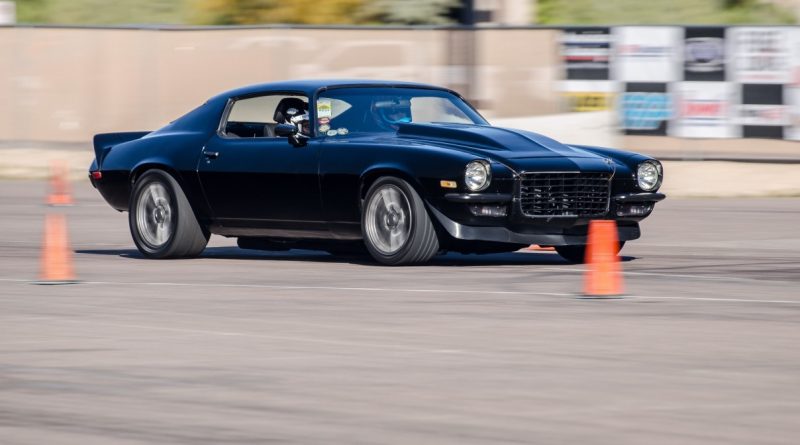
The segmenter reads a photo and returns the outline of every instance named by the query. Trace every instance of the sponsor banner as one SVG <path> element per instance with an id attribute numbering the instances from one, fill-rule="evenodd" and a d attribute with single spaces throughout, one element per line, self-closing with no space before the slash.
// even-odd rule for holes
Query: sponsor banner
<path id="1" fill-rule="evenodd" d="M 726 81 L 725 58 L 725 28 L 719 27 L 693 27 L 684 29 L 684 48 L 683 55 L 684 81 Z"/>
<path id="2" fill-rule="evenodd" d="M 786 139 L 795 140 L 800 140 L 800 86 L 794 85 L 783 88 L 787 107 L 787 118 L 789 126 L 786 129 L 784 136 Z"/>
<path id="3" fill-rule="evenodd" d="M 603 92 L 567 92 L 563 94 L 566 99 L 569 111 L 576 112 L 601 111 L 611 109 L 613 106 L 613 96 L 611 93 Z"/>
<path id="4" fill-rule="evenodd" d="M 672 102 L 665 83 L 627 83 L 620 99 L 621 127 L 626 135 L 667 135 L 668 123 L 672 116 Z"/>
<path id="5" fill-rule="evenodd" d="M 737 91 L 735 84 L 724 82 L 682 82 L 674 85 L 675 116 L 670 129 L 670 136 L 690 138 L 727 138 L 739 136 L 738 126 L 733 124 L 733 106 L 738 102 L 736 96 Z"/>
<path id="6" fill-rule="evenodd" d="M 790 72 L 788 84 L 796 86 L 800 86 L 800 28 L 792 28 L 789 32 L 789 49 L 790 53 L 789 58 L 789 65 L 790 63 L 789 72 Z"/>
<path id="7" fill-rule="evenodd" d="M 744 126 L 784 126 L 789 124 L 789 113 L 785 105 L 769 104 L 741 104 L 739 108 L 739 123 Z"/>
<path id="8" fill-rule="evenodd" d="M 564 80 L 559 82 L 559 91 L 566 92 L 584 93 L 587 92 L 596 92 L 613 93 L 618 91 L 618 85 L 616 82 L 605 80 Z"/>
<path id="9" fill-rule="evenodd" d="M 616 80 L 628 82 L 671 82 L 680 80 L 682 76 L 680 65 L 682 58 L 680 51 L 683 34 L 682 28 L 674 27 L 619 27 L 614 30 L 615 53 L 614 66 L 614 76 Z"/>
<path id="10" fill-rule="evenodd" d="M 743 27 L 728 29 L 727 46 L 732 80 L 742 83 L 789 83 L 791 79 L 792 64 L 791 59 L 792 29 L 780 27 Z"/>
<path id="11" fill-rule="evenodd" d="M 14 1 L 0 1 L 0 25 L 14 25 L 16 22 L 16 5 Z"/>
<path id="12" fill-rule="evenodd" d="M 788 84 L 796 86 L 800 86 L 800 28 L 792 28 L 789 32 L 789 79 Z"/>
<path id="13" fill-rule="evenodd" d="M 608 80 L 611 49 L 611 39 L 610 28 L 604 27 L 584 27 L 582 28 L 572 28 L 563 31 L 561 44 L 561 54 L 565 70 L 565 78 L 569 80 Z"/>
<path id="14" fill-rule="evenodd" d="M 742 137 L 763 138 L 773 138 L 782 139 L 784 134 L 784 126 L 789 125 L 789 111 L 783 100 L 783 85 L 765 84 L 742 84 L 741 89 L 742 100 L 736 111 L 737 123 L 742 126 Z"/>

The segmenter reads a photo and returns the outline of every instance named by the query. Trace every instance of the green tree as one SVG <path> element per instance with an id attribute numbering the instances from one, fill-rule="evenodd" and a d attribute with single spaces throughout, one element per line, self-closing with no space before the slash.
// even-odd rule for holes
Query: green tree
<path id="1" fill-rule="evenodd" d="M 24 23 L 77 24 L 127 24 L 162 23 L 178 24 L 184 22 L 186 0 L 68 0 L 17 0 L 18 22 Z"/>
<path id="2" fill-rule="evenodd" d="M 18 21 L 24 23 L 92 24 L 133 24 L 156 23 L 215 25 L 228 25 L 278 23 L 309 24 L 361 24 L 365 23 L 424 24 L 448 23 L 447 15 L 449 8 L 460 5 L 460 0 L 17 0 Z"/>
<path id="3" fill-rule="evenodd" d="M 362 11 L 365 16 L 376 22 L 396 24 L 445 24 L 453 21 L 447 15 L 450 9 L 460 6 L 462 0 L 371 0 L 366 4 Z"/>
<path id="4" fill-rule="evenodd" d="M 16 4 L 17 21 L 21 23 L 37 23 L 46 21 L 46 4 L 45 0 L 18 0 Z"/>
<path id="5" fill-rule="evenodd" d="M 244 24 L 284 23 L 307 24 L 343 24 L 358 23 L 361 17 L 360 12 L 365 0 L 210 0 L 194 0 L 193 4 L 196 12 L 192 21 L 197 24 L 231 25 Z"/>
<path id="6" fill-rule="evenodd" d="M 624 24 L 736 24 L 743 23 L 766 24 L 782 24 L 795 23 L 795 18 L 790 11 L 775 4 L 757 0 L 649 0 L 645 2 L 638 0 L 537 0 L 537 23 L 544 24 L 568 25 L 587 24 L 607 25 Z"/>

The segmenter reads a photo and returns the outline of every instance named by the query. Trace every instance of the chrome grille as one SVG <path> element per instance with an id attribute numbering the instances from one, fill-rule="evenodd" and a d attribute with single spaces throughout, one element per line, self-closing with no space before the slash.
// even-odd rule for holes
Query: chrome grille
<path id="1" fill-rule="evenodd" d="M 543 172 L 541 173 L 527 173 L 522 175 L 520 181 L 520 202 L 523 215 L 534 217 L 592 217 L 604 215 L 608 210 L 610 190 L 610 181 L 612 174 L 608 173 L 562 172 Z"/>

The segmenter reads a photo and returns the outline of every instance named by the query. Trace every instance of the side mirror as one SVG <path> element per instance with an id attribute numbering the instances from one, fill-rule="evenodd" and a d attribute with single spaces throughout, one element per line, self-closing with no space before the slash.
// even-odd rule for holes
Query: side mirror
<path id="1" fill-rule="evenodd" d="M 293 125 L 289 124 L 277 124 L 274 128 L 275 135 L 279 137 L 291 137 L 297 135 L 298 131 L 297 127 Z"/>

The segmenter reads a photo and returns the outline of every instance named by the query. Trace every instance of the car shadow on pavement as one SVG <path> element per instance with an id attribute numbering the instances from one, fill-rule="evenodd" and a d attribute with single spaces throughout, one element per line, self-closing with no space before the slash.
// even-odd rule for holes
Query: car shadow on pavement
<path id="1" fill-rule="evenodd" d="M 565 266 L 574 266 L 575 264 L 564 259 L 554 252 L 529 252 L 519 251 L 517 252 L 475 255 L 477 254 L 467 254 L 449 253 L 446 255 L 434 257 L 430 262 L 431 265 L 440 266 L 484 266 L 517 265 L 542 265 Z M 624 262 L 635 260 L 637 257 L 621 256 L 620 260 Z"/>
<path id="2" fill-rule="evenodd" d="M 263 251 L 246 249 L 230 246 L 232 247 L 207 247 L 199 257 L 188 259 L 193 261 L 208 259 L 253 260 L 295 261 L 343 263 L 342 262 L 367 265 L 375 263 L 369 257 L 363 256 L 335 256 L 323 251 L 306 250 L 270 251 Z M 77 254 L 115 256 L 139 260 L 149 260 L 136 249 L 82 249 L 73 251 Z M 168 261 L 181 261 L 181 259 L 172 259 Z"/>
<path id="3" fill-rule="evenodd" d="M 323 251 L 297 249 L 285 251 L 263 251 L 244 249 L 232 247 L 207 247 L 200 257 L 193 260 L 214 259 L 250 260 L 295 261 L 313 262 L 344 263 L 373 266 L 382 266 L 366 255 L 341 255 L 335 256 Z M 523 265 L 538 265 L 569 266 L 574 264 L 567 261 L 554 252 L 531 252 L 519 251 L 515 252 L 477 255 L 471 254 L 448 253 L 434 257 L 428 264 L 432 266 L 449 267 Z M 116 256 L 133 259 L 146 259 L 137 249 L 83 249 L 74 251 L 78 254 Z M 638 259 L 631 256 L 621 256 L 619 260 L 626 262 Z"/>

